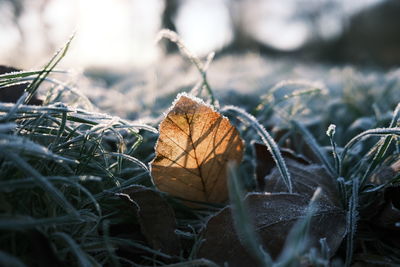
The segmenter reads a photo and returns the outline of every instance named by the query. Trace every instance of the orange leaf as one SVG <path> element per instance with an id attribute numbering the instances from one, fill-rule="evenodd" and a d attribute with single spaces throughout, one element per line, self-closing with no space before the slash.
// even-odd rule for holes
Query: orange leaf
<path id="1" fill-rule="evenodd" d="M 159 127 L 159 137 L 156 147 L 156 156 L 151 165 L 151 173 L 155 184 L 160 190 L 188 200 L 206 202 L 224 202 L 228 199 L 227 178 L 227 163 L 231 161 L 240 162 L 243 156 L 243 143 L 236 129 L 230 124 L 229 120 L 198 99 L 181 93 Z"/>

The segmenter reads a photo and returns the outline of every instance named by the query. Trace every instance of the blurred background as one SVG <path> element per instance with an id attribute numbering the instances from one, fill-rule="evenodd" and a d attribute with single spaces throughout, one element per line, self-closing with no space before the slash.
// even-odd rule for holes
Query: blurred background
<path id="1" fill-rule="evenodd" d="M 361 66 L 374 66 L 390 68 L 400 65 L 400 0 L 394 0 L 145 0 L 0 0 L 0 65 L 10 65 L 20 68 L 36 68 L 44 64 L 58 48 L 63 45 L 72 33 L 77 32 L 72 47 L 62 64 L 69 67 L 88 69 L 92 68 L 111 69 L 144 68 L 158 62 L 165 56 L 176 52 L 176 48 L 167 42 L 155 43 L 158 31 L 163 28 L 168 28 L 176 31 L 191 50 L 202 57 L 213 51 L 217 51 L 217 57 L 221 55 L 252 52 L 262 56 L 279 57 L 309 61 L 357 64 Z"/>

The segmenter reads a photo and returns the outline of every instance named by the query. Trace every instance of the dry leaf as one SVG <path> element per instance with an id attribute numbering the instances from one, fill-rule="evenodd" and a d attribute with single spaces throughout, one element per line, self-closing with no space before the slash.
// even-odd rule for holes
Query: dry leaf
<path id="1" fill-rule="evenodd" d="M 391 167 L 396 174 L 400 173 L 400 158 L 398 158 L 397 161 L 394 162 L 391 166 Z"/>
<path id="2" fill-rule="evenodd" d="M 365 199 L 360 199 L 360 201 L 371 203 L 360 210 L 360 220 L 358 224 L 358 231 L 366 234 L 360 234 L 357 241 L 358 245 L 363 248 L 354 255 L 355 259 L 363 264 L 358 266 L 366 266 L 366 263 L 377 262 L 387 262 L 388 264 L 381 266 L 397 266 L 387 254 L 387 250 L 382 250 L 382 243 L 386 247 L 393 249 L 392 251 L 397 251 L 400 247 L 400 229 L 399 225 L 400 221 L 400 188 L 399 184 L 393 184 L 381 190 L 364 195 Z M 371 254 L 376 257 L 375 261 L 371 261 Z"/>
<path id="3" fill-rule="evenodd" d="M 301 195 L 284 193 L 276 194 L 250 193 L 246 198 L 254 228 L 259 236 L 264 248 L 275 258 L 280 254 L 286 239 L 287 235 L 298 219 L 304 218 L 309 201 L 307 197 Z M 226 207 L 219 213 L 209 219 L 207 226 L 203 233 L 204 241 L 198 253 L 198 257 L 207 258 L 223 266 L 225 261 L 230 266 L 257 266 L 257 263 L 246 250 L 242 245 L 236 233 L 230 207 Z M 309 247 L 314 247 L 319 248 L 319 240 L 325 236 L 332 256 L 340 245 L 346 233 L 346 219 L 344 211 L 338 208 L 322 202 L 319 202 L 313 217 L 311 221 Z"/>
<path id="4" fill-rule="evenodd" d="M 156 147 L 156 156 L 151 165 L 151 173 L 155 184 L 162 191 L 167 192 L 174 196 L 193 201 L 210 202 L 224 202 L 228 199 L 227 178 L 227 163 L 231 161 L 240 162 L 243 156 L 243 142 L 234 126 L 230 124 L 229 120 L 198 99 L 181 94 L 177 99 L 161 124 L 159 128 L 160 135 Z"/>
<path id="5" fill-rule="evenodd" d="M 291 174 L 294 194 L 280 193 L 286 191 L 286 187 L 276 166 L 266 178 L 265 188 L 269 193 L 252 193 L 247 196 L 248 206 L 253 226 L 260 238 L 262 244 L 274 258 L 278 256 L 285 242 L 287 235 L 297 220 L 304 217 L 311 197 L 316 189 L 320 187 L 322 191 L 317 201 L 317 207 L 311 222 L 309 235 L 310 239 L 309 246 L 319 248 L 319 240 L 325 237 L 330 250 L 330 257 L 336 252 L 346 233 L 346 220 L 345 211 L 341 208 L 340 199 L 333 178 L 327 174 L 324 168 L 319 165 L 304 165 L 295 160 L 287 159 L 286 164 Z M 198 256 L 210 259 L 222 265 L 226 262 L 231 266 L 255 266 L 256 263 L 246 251 L 236 233 L 230 207 L 227 207 L 209 220 L 203 234 L 205 240 L 199 251 Z"/>
<path id="6" fill-rule="evenodd" d="M 337 190 L 337 186 L 333 178 L 327 172 L 325 168 L 318 164 L 306 165 L 302 164 L 297 161 L 286 158 L 286 164 L 292 176 L 293 192 L 305 196 L 310 199 L 319 186 L 322 190 L 320 198 L 327 203 L 342 209 L 341 200 Z M 277 168 L 274 168 L 270 175 L 265 177 L 265 191 L 275 193 L 282 192 L 286 192 L 286 186 Z"/>
<path id="7" fill-rule="evenodd" d="M 400 174 L 400 156 L 398 155 L 393 159 L 393 163 L 389 166 L 384 164 L 384 165 L 380 167 L 369 177 L 368 181 L 372 183 L 377 185 L 381 185 L 389 182 L 396 177 L 396 175 Z"/>
<path id="8" fill-rule="evenodd" d="M 378 210 L 378 214 L 371 220 L 375 224 L 383 228 L 394 231 L 400 232 L 400 228 L 398 225 L 400 222 L 400 185 L 391 185 L 384 189 L 383 193 L 384 199 L 382 204 L 376 206 L 374 211 Z"/>
<path id="9" fill-rule="evenodd" d="M 276 165 L 271 153 L 265 145 L 255 142 L 253 144 L 254 155 L 256 160 L 256 175 L 258 187 L 261 191 L 264 191 L 265 183 L 265 177 L 270 174 L 272 170 Z M 285 148 L 280 149 L 281 154 L 284 159 L 291 159 L 305 165 L 309 165 L 311 163 L 307 159 L 299 155 L 295 154 L 292 150 Z"/>
<path id="10" fill-rule="evenodd" d="M 321 163 L 321 162 L 320 158 L 316 155 L 312 148 L 308 145 L 301 133 L 293 133 L 289 134 L 289 130 L 285 129 L 283 129 L 276 132 L 274 138 L 276 142 L 282 144 L 281 148 L 282 147 L 290 149 L 294 151 L 301 151 L 302 156 L 313 163 Z"/>
<path id="11" fill-rule="evenodd" d="M 180 242 L 179 237 L 174 233 L 177 227 L 174 210 L 172 208 L 157 192 L 149 188 L 140 185 L 136 185 L 124 190 L 118 196 L 129 203 L 136 212 L 137 217 L 142 233 L 151 247 L 171 255 L 179 255 L 180 251 Z"/>

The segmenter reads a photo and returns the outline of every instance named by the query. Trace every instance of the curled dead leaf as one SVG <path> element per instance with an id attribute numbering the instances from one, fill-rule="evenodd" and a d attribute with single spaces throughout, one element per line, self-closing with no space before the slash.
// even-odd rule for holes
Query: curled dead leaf
<path id="1" fill-rule="evenodd" d="M 180 241 L 178 236 L 175 232 L 177 226 L 174 211 L 164 198 L 161 197 L 159 193 L 149 188 L 140 185 L 136 185 L 124 190 L 122 193 L 117 194 L 120 198 L 128 202 L 136 213 L 136 216 L 140 225 L 141 231 L 144 236 L 151 247 L 171 255 L 179 255 L 180 251 Z"/>
<path id="2" fill-rule="evenodd" d="M 234 126 L 230 124 L 229 120 L 198 99 L 180 94 L 163 121 L 161 123 L 159 129 L 160 134 L 155 148 L 156 156 L 151 165 L 151 172 L 155 185 L 162 191 L 167 192 L 174 196 L 193 201 L 210 202 L 224 202 L 228 199 L 227 178 L 227 163 L 231 161 L 240 162 L 243 156 L 243 142 Z"/>

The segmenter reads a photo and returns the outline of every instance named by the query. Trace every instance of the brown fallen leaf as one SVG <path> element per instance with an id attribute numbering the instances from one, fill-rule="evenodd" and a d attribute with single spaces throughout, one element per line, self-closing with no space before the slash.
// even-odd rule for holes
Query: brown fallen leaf
<path id="1" fill-rule="evenodd" d="M 284 129 L 275 132 L 274 138 L 276 142 L 281 143 L 283 148 L 287 148 L 293 151 L 301 151 L 302 156 L 308 160 L 313 163 L 321 163 L 321 162 L 320 158 L 316 155 L 312 148 L 307 143 L 305 139 L 302 135 L 302 134 L 296 132 L 288 135 L 289 131 L 290 130 Z"/>
<path id="2" fill-rule="evenodd" d="M 151 165 L 151 172 L 155 185 L 162 191 L 167 192 L 174 196 L 193 201 L 210 202 L 224 202 L 228 199 L 227 178 L 227 163 L 231 161 L 240 162 L 243 156 L 243 142 L 234 126 L 230 124 L 229 120 L 199 99 L 180 94 L 163 121 L 161 123 L 159 129 L 160 134 L 155 148 L 156 156 Z"/>
<path id="3" fill-rule="evenodd" d="M 337 186 L 334 180 L 327 172 L 325 168 L 320 165 L 315 164 L 309 165 L 305 165 L 300 163 L 296 160 L 286 158 L 286 163 L 289 170 L 292 175 L 293 191 L 295 193 L 303 195 L 310 199 L 319 186 L 322 190 L 319 198 L 330 205 L 342 208 L 341 204 L 341 200 L 337 190 Z M 278 169 L 274 168 L 271 173 L 271 174 L 265 177 L 265 191 L 275 193 L 286 192 L 286 186 L 284 182 L 281 178 Z"/>
<path id="4" fill-rule="evenodd" d="M 316 189 L 320 187 L 322 192 L 316 203 L 315 212 L 311 221 L 308 246 L 319 248 L 319 240 L 325 237 L 330 250 L 330 256 L 334 255 L 341 243 L 346 233 L 346 214 L 340 205 L 340 200 L 333 179 L 328 175 L 323 167 L 318 165 L 304 165 L 287 158 L 286 163 L 291 174 L 294 194 L 284 193 L 279 193 L 287 190 L 277 168 L 273 169 L 270 175 L 266 177 L 266 189 L 271 193 L 251 193 L 246 197 L 247 205 L 254 229 L 258 235 L 264 248 L 275 258 L 280 254 L 285 243 L 286 237 L 298 219 L 303 218 L 306 214 L 310 199 Z M 226 207 L 216 215 L 210 218 L 203 232 L 204 242 L 198 251 L 198 256 L 212 260 L 222 265 L 226 262 L 231 266 L 253 266 L 257 264 L 246 251 L 236 233 L 230 207 Z"/>
<path id="5" fill-rule="evenodd" d="M 380 227 L 391 231 L 400 233 L 400 184 L 395 184 L 389 186 L 383 190 L 383 194 L 379 194 L 376 200 L 376 205 L 374 202 L 372 208 L 374 209 L 373 212 L 375 214 L 370 220 L 373 224 Z"/>
<path id="6" fill-rule="evenodd" d="M 360 220 L 358 224 L 358 231 L 363 234 L 359 234 L 357 241 L 358 249 L 353 258 L 360 263 L 358 266 L 376 266 L 370 263 L 381 262 L 380 266 L 398 266 L 398 261 L 393 261 L 388 255 L 392 254 L 398 256 L 394 251 L 398 251 L 400 247 L 400 187 L 398 183 L 387 187 L 377 192 L 372 193 L 369 200 L 371 201 L 369 205 L 360 210 Z M 384 247 L 390 248 L 390 250 L 382 249 Z M 360 202 L 365 200 L 360 199 Z"/>
<path id="7" fill-rule="evenodd" d="M 0 102 L 12 103 L 16 103 L 18 100 L 22 95 L 27 87 L 27 85 L 25 84 L 21 84 L 17 85 L 14 85 L 2 88 L 0 88 Z M 0 74 L 4 74 L 14 72 L 21 71 L 19 70 L 14 68 L 1 65 L 0 66 Z M 42 105 L 43 101 L 39 99 L 35 96 L 33 96 L 28 103 L 28 104 L 33 105 Z"/>
<path id="8" fill-rule="evenodd" d="M 372 185 L 378 186 L 386 185 L 379 190 L 362 196 L 364 202 L 370 202 L 360 212 L 362 218 L 369 220 L 378 226 L 400 232 L 400 227 L 394 225 L 396 222 L 400 222 L 400 188 L 398 183 L 390 183 L 396 176 L 400 174 L 400 157 L 397 156 L 397 159 L 390 165 L 384 165 L 380 167 L 368 178 L 368 182 Z"/>
<path id="9" fill-rule="evenodd" d="M 136 211 L 136 215 L 142 232 L 150 246 L 155 249 L 171 255 L 179 255 L 180 249 L 180 242 L 179 237 L 174 233 L 177 227 L 174 210 L 172 208 L 157 192 L 149 188 L 140 185 L 136 185 L 124 190 L 117 195 L 124 200 L 129 202 L 132 208 Z"/>
<path id="10" fill-rule="evenodd" d="M 397 157 L 394 161 L 390 166 L 386 165 L 384 165 L 378 168 L 367 180 L 373 184 L 379 185 L 384 184 L 388 182 L 394 178 L 400 173 L 400 156 L 397 156 Z"/>
<path id="11" fill-rule="evenodd" d="M 277 258 L 284 246 L 287 235 L 298 219 L 302 218 L 305 216 L 309 201 L 307 197 L 301 195 L 284 193 L 275 194 L 251 193 L 246 198 L 254 228 L 260 239 L 264 248 L 268 251 L 273 258 Z M 230 207 L 226 207 L 216 215 L 210 218 L 204 231 L 203 236 L 205 241 L 200 248 L 198 253 L 198 257 L 207 258 L 223 266 L 226 261 L 231 266 L 257 266 L 257 263 L 246 250 L 241 243 L 236 233 Z M 311 222 L 309 236 L 310 236 L 309 247 L 314 247 L 319 248 L 319 240 L 325 237 L 332 256 L 340 245 L 346 233 L 346 219 L 344 211 L 336 207 L 320 202 L 317 207 Z"/>
<path id="12" fill-rule="evenodd" d="M 391 167 L 396 174 L 400 173 L 400 158 L 398 158 L 398 160 L 394 162 L 391 166 Z"/>
<path id="13" fill-rule="evenodd" d="M 265 183 L 265 177 L 270 174 L 272 170 L 276 165 L 271 153 L 268 149 L 266 145 L 255 142 L 253 144 L 254 153 L 256 161 L 256 175 L 258 187 L 261 191 L 264 191 Z M 312 164 L 307 159 L 299 155 L 295 154 L 292 150 L 285 148 L 280 149 L 281 154 L 284 159 L 291 159 L 303 164 L 306 165 Z"/>

